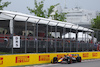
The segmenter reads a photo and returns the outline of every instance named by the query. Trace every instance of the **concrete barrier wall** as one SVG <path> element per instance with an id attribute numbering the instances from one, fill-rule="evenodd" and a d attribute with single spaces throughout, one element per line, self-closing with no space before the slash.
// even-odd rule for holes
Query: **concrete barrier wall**
<path id="1" fill-rule="evenodd" d="M 57 55 L 58 58 L 65 57 L 63 56 L 68 54 L 69 53 L 39 53 L 37 54 L 23 54 L 9 55 L 0 55 L 0 67 L 11 66 L 25 65 L 38 64 L 46 63 L 50 63 L 54 56 L 55 58 Z M 100 57 L 100 52 L 74 52 L 69 54 L 78 54 L 82 57 L 82 60 L 89 59 L 99 59 Z"/>

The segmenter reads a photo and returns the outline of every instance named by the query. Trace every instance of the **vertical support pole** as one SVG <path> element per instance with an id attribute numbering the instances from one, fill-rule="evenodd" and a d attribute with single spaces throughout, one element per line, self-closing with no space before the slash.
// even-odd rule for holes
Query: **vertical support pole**
<path id="1" fill-rule="evenodd" d="M 79 25 L 76 30 L 76 46 L 77 44 L 76 48 L 76 52 L 78 52 L 78 31 Z"/>
<path id="2" fill-rule="evenodd" d="M 64 36 L 63 41 L 63 52 L 64 52 L 65 40 L 65 29 L 66 23 L 63 28 L 63 32 Z"/>
<path id="3" fill-rule="evenodd" d="M 37 28 L 36 35 L 37 35 L 35 41 L 36 39 L 36 53 L 38 53 L 38 24 L 40 20 L 40 18 L 37 23 L 37 24 L 36 28 L 37 26 L 36 30 Z"/>
<path id="4" fill-rule="evenodd" d="M 87 33 L 85 31 L 85 44 L 84 44 L 85 46 L 87 42 L 86 39 L 86 35 Z M 86 50 L 86 46 L 84 49 L 85 49 L 84 52 Z"/>
<path id="5" fill-rule="evenodd" d="M 50 26 L 51 32 L 51 37 L 50 37 L 52 41 L 52 26 Z"/>
<path id="6" fill-rule="evenodd" d="M 89 47 L 88 46 L 89 40 L 88 36 L 88 32 L 89 28 L 86 33 L 87 33 L 87 37 L 86 38 L 87 40 L 86 44 L 87 48 L 86 46 L 87 50 L 87 52 Z"/>
<path id="7" fill-rule="evenodd" d="M 62 32 L 60 32 L 60 37 L 62 40 Z"/>
<path id="8" fill-rule="evenodd" d="M 51 39 L 51 46 L 48 48 L 53 48 L 54 44 L 53 45 L 52 34 L 52 26 L 50 26 L 51 34 L 50 41 Z"/>
<path id="9" fill-rule="evenodd" d="M 50 26 L 51 36 L 50 38 L 52 39 L 52 26 Z"/>
<path id="10" fill-rule="evenodd" d="M 96 30 L 96 36 L 98 42 L 98 30 Z"/>
<path id="11" fill-rule="evenodd" d="M 12 55 L 13 53 L 13 42 L 14 30 L 14 20 L 16 16 L 16 14 L 11 21 L 10 19 L 11 24 L 12 22 L 12 28 L 11 37 L 11 41 L 12 51 Z M 11 29 L 10 28 L 10 30 L 11 30 Z"/>
<path id="12" fill-rule="evenodd" d="M 92 52 L 94 49 L 93 50 L 94 44 L 94 33 L 92 31 L 92 42 L 93 40 L 92 48 Z"/>
<path id="13" fill-rule="evenodd" d="M 89 42 L 88 37 L 88 31 L 87 34 L 87 52 L 88 50 L 88 40 Z"/>
<path id="14" fill-rule="evenodd" d="M 57 43 L 56 45 L 57 41 L 57 37 L 56 39 L 57 31 L 57 26 L 59 22 L 56 24 L 55 31 L 55 53 L 57 50 Z"/>
<path id="15" fill-rule="evenodd" d="M 35 40 L 35 39 L 36 35 L 35 37 L 36 31 L 35 32 L 36 28 L 36 24 L 34 24 L 34 33 L 33 37 L 34 43 L 34 49 L 36 47 Z"/>
<path id="16" fill-rule="evenodd" d="M 47 37 L 46 35 L 47 40 L 46 45 L 46 53 L 48 53 L 48 24 L 51 22 L 49 21 L 47 25 L 46 31 L 47 33 Z"/>
<path id="17" fill-rule="evenodd" d="M 78 27 L 76 30 L 76 38 L 75 38 L 77 42 L 78 38 L 78 29 L 77 31 Z"/>
<path id="18" fill-rule="evenodd" d="M 85 33 L 85 44 L 86 42 L 86 31 Z"/>
<path id="19" fill-rule="evenodd" d="M 12 21 L 13 21 L 13 28 L 12 26 L 13 31 L 11 35 L 12 40 L 11 44 L 12 48 L 12 55 L 14 53 L 13 48 L 13 42 L 14 30 L 14 17 Z"/>
<path id="20" fill-rule="evenodd" d="M 68 38 L 71 38 L 71 28 L 70 31 L 68 34 Z"/>
<path id="21" fill-rule="evenodd" d="M 71 40 L 70 42 L 70 53 L 71 51 Z M 70 35 L 71 33 L 71 28 L 74 26 L 72 25 L 70 29 Z"/>
<path id="22" fill-rule="evenodd" d="M 82 52 L 84 50 L 83 45 L 83 32 L 84 28 L 83 27 L 82 34 L 82 45 L 81 43 L 82 47 Z"/>
<path id="23" fill-rule="evenodd" d="M 25 53 L 27 53 L 27 45 L 26 47 L 27 43 L 27 21 L 29 18 L 29 16 L 26 20 L 25 25 Z"/>

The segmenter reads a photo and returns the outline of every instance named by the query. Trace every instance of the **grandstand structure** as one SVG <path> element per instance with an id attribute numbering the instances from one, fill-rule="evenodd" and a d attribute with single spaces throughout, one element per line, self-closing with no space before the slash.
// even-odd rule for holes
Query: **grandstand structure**
<path id="1" fill-rule="evenodd" d="M 64 22 L 48 19 L 35 16 L 25 14 L 21 13 L 8 11 L 0 10 L 0 51 L 6 52 L 5 51 L 14 53 L 23 52 L 27 53 L 28 51 L 28 53 L 32 52 L 36 53 L 41 52 L 64 52 L 81 51 L 85 51 L 96 50 L 96 47 L 94 47 L 94 43 L 89 41 L 87 42 L 80 41 L 79 43 L 78 38 L 78 32 L 82 32 L 86 33 L 90 32 L 92 37 L 94 32 L 94 31 L 88 28 L 87 28 L 70 23 L 66 22 Z M 20 47 L 18 48 L 13 47 L 14 42 L 12 41 L 14 41 L 13 37 L 15 36 L 19 36 L 20 38 Z M 72 39 L 71 37 L 70 39 L 70 35 L 69 31 L 70 32 L 76 33 L 76 38 Z M 69 38 L 65 38 L 63 37 L 62 39 L 62 34 L 63 36 L 67 33 L 69 33 Z M 52 31 L 56 35 L 55 37 L 51 35 Z M 57 36 L 57 32 L 61 33 L 59 37 L 56 37 Z M 92 40 L 93 42 L 93 37 Z M 87 36 L 86 38 L 88 38 Z"/>

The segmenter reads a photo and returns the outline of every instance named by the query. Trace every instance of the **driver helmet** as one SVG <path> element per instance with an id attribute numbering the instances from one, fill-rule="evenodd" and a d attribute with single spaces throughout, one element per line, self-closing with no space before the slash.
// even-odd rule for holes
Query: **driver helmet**
<path id="1" fill-rule="evenodd" d="M 73 55 L 69 54 L 70 57 L 73 57 L 71 56 Z"/>

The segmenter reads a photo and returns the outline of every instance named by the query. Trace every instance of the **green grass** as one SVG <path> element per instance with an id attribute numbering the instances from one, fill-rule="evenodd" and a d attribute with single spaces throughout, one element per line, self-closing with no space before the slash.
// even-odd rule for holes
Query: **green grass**
<path id="1" fill-rule="evenodd" d="M 12 53 L 0 52 L 1 56 L 3 54 L 10 54 Z"/>

